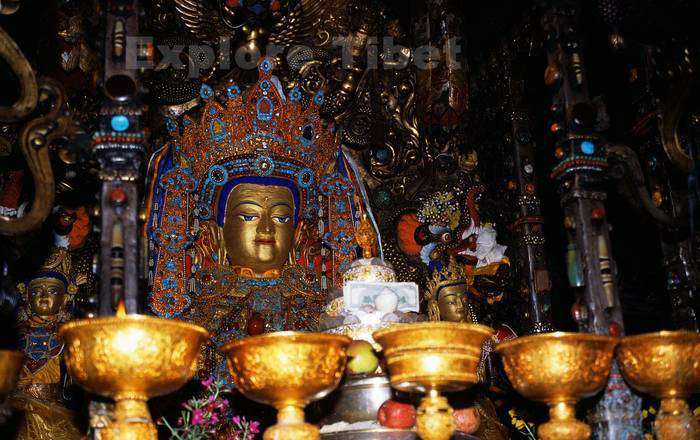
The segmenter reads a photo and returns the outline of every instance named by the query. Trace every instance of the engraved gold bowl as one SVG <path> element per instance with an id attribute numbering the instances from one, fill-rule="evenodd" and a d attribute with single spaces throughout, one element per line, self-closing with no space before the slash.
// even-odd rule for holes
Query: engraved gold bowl
<path id="1" fill-rule="evenodd" d="M 66 344 L 65 361 L 70 374 L 82 387 L 91 392 L 115 399 L 114 420 L 102 433 L 102 438 L 125 440 L 157 439 L 157 433 L 146 404 L 149 398 L 174 392 L 192 378 L 196 370 L 196 361 L 200 346 L 209 336 L 207 331 L 199 326 L 177 321 L 139 315 L 128 315 L 121 317 L 107 317 L 74 321 L 67 323 L 60 328 L 58 334 Z"/>
<path id="2" fill-rule="evenodd" d="M 1 403 L 14 388 L 21 368 L 23 364 L 24 354 L 18 351 L 14 351 L 0 350 L 0 401 Z"/>
<path id="3" fill-rule="evenodd" d="M 521 337 L 498 344 L 495 351 L 502 356 L 505 371 L 515 390 L 526 398 L 544 403 L 549 406 L 550 420 L 539 427 L 538 434 L 542 440 L 584 440 L 590 438 L 591 430 L 589 426 L 575 418 L 575 405 L 577 401 L 594 395 L 604 388 L 612 365 L 613 351 L 618 339 L 608 336 L 580 333 L 553 332 Z"/>
<path id="4" fill-rule="evenodd" d="M 616 355 L 623 376 L 631 386 L 640 391 L 661 399 L 660 410 L 654 423 L 654 431 L 658 439 L 689 440 L 698 438 L 698 430 L 697 421 L 690 412 L 686 399 L 693 394 L 700 392 L 700 333 L 687 331 L 661 331 L 663 332 L 624 337 L 617 348 Z"/>
<path id="5" fill-rule="evenodd" d="M 319 438 L 319 429 L 304 420 L 304 408 L 308 403 L 323 398 L 338 386 L 343 375 L 347 359 L 346 351 L 352 339 L 345 336 L 319 333 L 293 332 L 288 331 L 249 337 L 228 343 L 220 349 L 227 357 L 229 370 L 238 389 L 247 397 L 258 402 L 276 407 L 278 414 L 277 424 L 267 429 L 264 434 L 264 440 L 313 440 Z"/>
<path id="6" fill-rule="evenodd" d="M 381 346 L 386 360 L 392 387 L 401 391 L 426 393 L 417 410 L 416 430 L 422 440 L 448 440 L 454 432 L 453 410 L 449 405 L 446 398 L 440 395 L 441 391 L 459 391 L 469 387 L 477 382 L 477 372 L 483 344 L 493 333 L 492 329 L 483 325 L 445 322 L 425 322 L 427 323 L 399 324 L 374 332 L 373 337 Z"/>

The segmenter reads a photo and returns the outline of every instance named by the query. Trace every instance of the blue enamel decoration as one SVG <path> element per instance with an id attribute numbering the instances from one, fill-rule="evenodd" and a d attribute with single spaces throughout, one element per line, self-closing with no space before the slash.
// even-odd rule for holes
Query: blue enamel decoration
<path id="1" fill-rule="evenodd" d="M 215 165 L 210 168 L 208 175 L 208 179 L 213 183 L 218 186 L 219 186 L 227 182 L 228 178 L 228 172 L 224 166 L 219 165 Z"/>
<path id="2" fill-rule="evenodd" d="M 310 187 L 314 182 L 314 175 L 313 171 L 309 168 L 304 168 L 298 172 L 297 177 L 297 181 L 300 187 L 306 189 Z"/>
<path id="3" fill-rule="evenodd" d="M 221 142 L 225 140 L 227 135 L 225 125 L 219 118 L 213 118 L 210 123 L 210 131 L 213 142 Z"/>
<path id="4" fill-rule="evenodd" d="M 275 166 L 274 162 L 270 157 L 266 156 L 259 156 L 256 160 L 254 166 L 256 173 L 261 176 L 269 176 L 273 171 Z"/>
<path id="5" fill-rule="evenodd" d="M 314 97 L 314 103 L 319 106 L 323 104 L 324 100 L 324 92 L 322 91 L 318 91 Z"/>
<path id="6" fill-rule="evenodd" d="M 298 87 L 294 87 L 289 93 L 289 97 L 291 102 L 300 102 L 302 96 L 301 92 Z"/>
<path id="7" fill-rule="evenodd" d="M 209 99 L 212 95 L 213 97 L 213 90 L 210 86 L 206 84 L 202 84 L 202 85 L 200 89 L 200 95 L 204 100 Z"/>
<path id="8" fill-rule="evenodd" d="M 268 58 L 266 58 L 261 62 L 260 67 L 260 69 L 264 72 L 269 72 L 272 68 L 272 64 Z"/>
<path id="9" fill-rule="evenodd" d="M 230 98 L 235 98 L 239 96 L 241 92 L 240 88 L 236 85 L 232 85 L 228 87 L 227 88 L 227 93 Z"/>
<path id="10" fill-rule="evenodd" d="M 169 132 L 172 132 L 176 130 L 177 129 L 177 125 L 175 121 L 171 118 L 166 118 L 166 127 Z"/>

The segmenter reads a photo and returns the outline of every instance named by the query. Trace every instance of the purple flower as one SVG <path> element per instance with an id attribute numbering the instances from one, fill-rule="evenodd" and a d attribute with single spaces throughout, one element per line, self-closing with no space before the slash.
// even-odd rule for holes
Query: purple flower
<path id="1" fill-rule="evenodd" d="M 194 425 L 200 425 L 204 423 L 204 418 L 203 413 L 201 409 L 194 409 L 192 413 L 192 417 L 191 422 Z"/>

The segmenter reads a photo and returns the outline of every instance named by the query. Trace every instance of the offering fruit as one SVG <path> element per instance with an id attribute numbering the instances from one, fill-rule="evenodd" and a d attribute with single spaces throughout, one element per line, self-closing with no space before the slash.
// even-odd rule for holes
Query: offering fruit
<path id="1" fill-rule="evenodd" d="M 382 426 L 393 429 L 410 429 L 416 424 L 416 410 L 412 405 L 391 400 L 387 400 L 382 405 L 378 411 L 377 417 L 378 421 Z"/>
<path id="2" fill-rule="evenodd" d="M 351 358 L 347 366 L 348 370 L 350 374 L 368 374 L 372 373 L 377 369 L 379 361 L 377 357 L 374 353 L 372 345 L 366 341 L 358 340 L 351 343 L 347 351 L 347 355 Z"/>
<path id="3" fill-rule="evenodd" d="M 456 430 L 468 434 L 472 434 L 478 430 L 481 422 L 479 414 L 475 407 L 469 407 L 455 410 L 453 416 L 456 428 Z"/>

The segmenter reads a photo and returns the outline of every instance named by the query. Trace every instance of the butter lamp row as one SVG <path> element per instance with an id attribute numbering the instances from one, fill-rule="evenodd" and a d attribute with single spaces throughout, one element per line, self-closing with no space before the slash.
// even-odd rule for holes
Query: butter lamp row
<path id="1" fill-rule="evenodd" d="M 580 333 L 550 333 L 524 337 L 499 344 L 496 351 L 502 355 L 505 371 L 515 389 L 526 398 L 545 403 L 550 406 L 550 420 L 539 427 L 538 434 L 542 440 L 582 440 L 590 437 L 590 427 L 575 418 L 574 404 L 579 400 L 597 394 L 605 386 L 617 345 L 617 359 L 624 377 L 634 388 L 662 399 L 660 412 L 654 425 L 658 439 L 694 439 L 698 430 L 685 400 L 700 388 L 700 334 L 689 332 L 662 332 L 618 339 L 612 337 Z M 194 376 L 200 346 L 210 336 L 205 329 L 188 323 L 138 315 L 125 315 L 74 321 L 61 327 L 59 334 L 66 344 L 65 360 L 72 377 L 88 391 L 112 398 L 116 401 L 114 420 L 103 433 L 103 439 L 137 440 L 158 438 L 146 404 L 149 398 L 174 392 Z M 319 438 L 319 429 L 304 420 L 304 408 L 308 403 L 323 398 L 340 384 L 345 368 L 350 337 L 318 333 L 278 332 L 233 341 L 220 349 L 227 357 L 229 369 L 238 389 L 249 398 L 277 408 L 279 422 L 264 432 L 264 440 L 313 440 Z M 399 324 L 372 334 L 384 353 L 392 386 L 398 390 L 426 394 L 418 407 L 416 429 L 423 440 L 448 440 L 454 432 L 452 409 L 440 393 L 464 390 L 477 382 L 477 371 L 483 344 L 494 331 L 483 325 L 440 322 Z M 15 352 L 0 352 L 0 398 L 13 388 L 23 357 Z"/>

